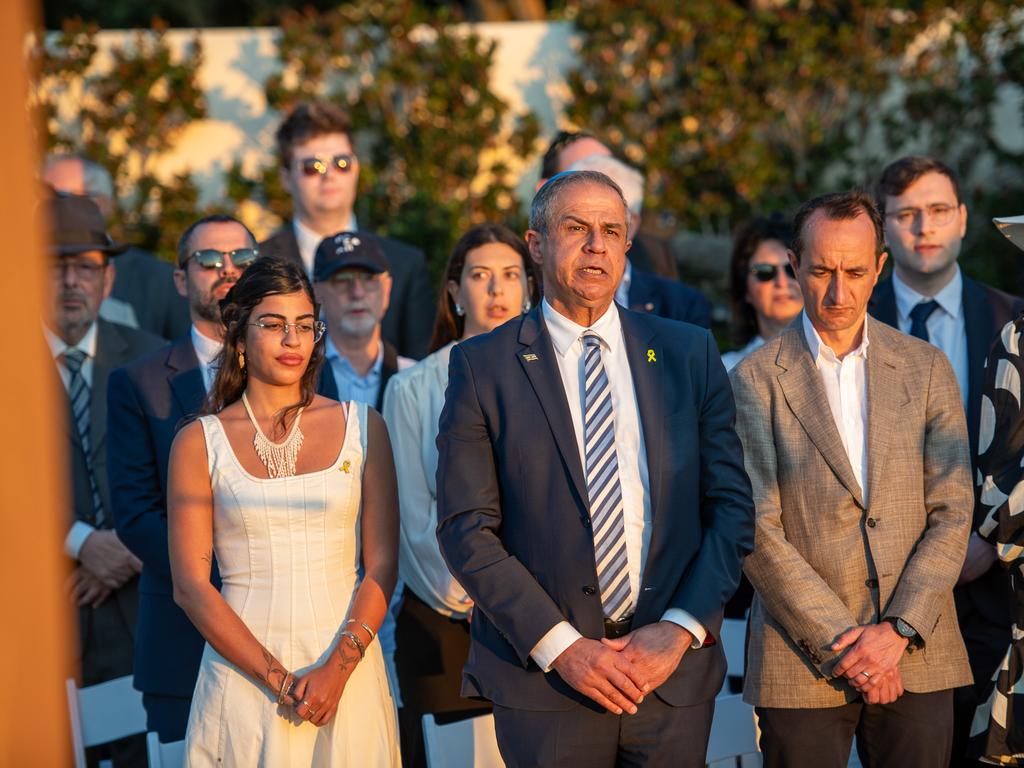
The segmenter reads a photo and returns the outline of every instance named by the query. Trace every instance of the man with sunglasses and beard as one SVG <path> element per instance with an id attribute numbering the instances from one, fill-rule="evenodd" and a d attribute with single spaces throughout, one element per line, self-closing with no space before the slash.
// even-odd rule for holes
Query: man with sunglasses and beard
<path id="1" fill-rule="evenodd" d="M 118 437 L 108 447 L 108 464 L 112 509 L 119 537 L 143 563 L 135 648 L 134 685 L 142 693 L 147 715 L 147 730 L 157 732 L 162 743 L 183 740 L 204 641 L 174 600 L 168 553 L 166 486 L 170 448 L 177 429 L 186 417 L 197 413 L 214 379 L 224 331 L 218 304 L 258 254 L 255 238 L 245 225 L 231 216 L 215 215 L 195 221 L 180 238 L 174 279 L 178 292 L 188 300 L 192 324 L 188 334 L 165 348 L 113 372 L 108 385 L 108 431 Z M 212 579 L 219 584 L 216 567 Z"/>
<path id="2" fill-rule="evenodd" d="M 281 183 L 293 198 L 293 219 L 260 245 L 261 254 L 290 260 L 302 264 L 312 278 L 316 251 L 322 239 L 340 232 L 362 232 L 354 214 L 360 166 L 352 140 L 352 128 L 348 115 L 336 105 L 325 101 L 298 104 L 280 125 L 277 135 Z M 434 318 L 434 301 L 424 255 L 420 250 L 393 239 L 380 237 L 379 242 L 389 264 L 392 283 L 391 302 L 382 322 L 382 336 L 404 356 L 419 358 L 426 353 Z"/>

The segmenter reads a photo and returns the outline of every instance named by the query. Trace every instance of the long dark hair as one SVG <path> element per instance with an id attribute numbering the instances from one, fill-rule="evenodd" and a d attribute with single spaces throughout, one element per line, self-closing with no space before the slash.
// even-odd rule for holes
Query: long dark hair
<path id="1" fill-rule="evenodd" d="M 247 375 L 238 362 L 239 342 L 244 341 L 253 309 L 267 296 L 303 292 L 313 305 L 313 317 L 319 317 L 319 306 L 316 302 L 311 284 L 304 270 L 293 262 L 275 258 L 264 257 L 259 259 L 245 270 L 220 303 L 222 319 L 225 327 L 224 345 L 217 361 L 217 374 L 201 413 L 216 414 L 241 398 L 246 386 Z M 277 424 L 283 431 L 289 414 L 310 404 L 315 396 L 320 369 L 325 356 L 323 337 L 314 346 L 308 365 L 301 380 L 301 400 L 281 410 L 277 416 Z"/>
<path id="2" fill-rule="evenodd" d="M 757 335 L 758 331 L 756 312 L 747 299 L 747 284 L 750 261 L 759 246 L 765 241 L 774 240 L 779 242 L 788 249 L 793 246 L 793 231 L 791 225 L 780 214 L 776 213 L 768 217 L 757 217 L 742 227 L 735 236 L 730 267 L 730 298 L 736 341 L 741 344 L 746 344 Z"/>
<path id="3" fill-rule="evenodd" d="M 465 319 L 455 313 L 455 305 L 447 288 L 449 281 L 460 282 L 467 255 L 473 249 L 491 243 L 506 244 L 520 255 L 527 280 L 527 294 L 532 304 L 536 306 L 540 296 L 540 284 L 525 241 L 502 224 L 486 223 L 470 229 L 456 243 L 445 268 L 438 294 L 438 307 L 429 351 L 434 352 L 450 342 L 461 338 L 465 329 Z"/>

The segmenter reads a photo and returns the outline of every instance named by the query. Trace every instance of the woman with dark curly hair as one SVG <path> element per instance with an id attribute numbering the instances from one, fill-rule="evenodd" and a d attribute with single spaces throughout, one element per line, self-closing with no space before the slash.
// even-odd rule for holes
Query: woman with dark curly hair
<path id="1" fill-rule="evenodd" d="M 745 347 L 722 355 L 726 369 L 730 370 L 744 358 L 785 329 L 803 307 L 802 295 L 786 253 L 792 242 L 792 227 L 776 214 L 769 218 L 756 218 L 739 230 L 735 239 L 730 268 L 730 295 L 737 340 Z"/>
<path id="2" fill-rule="evenodd" d="M 207 640 L 188 724 L 186 747 L 188 766 L 298 766 L 399 765 L 396 718 L 379 645 L 372 642 L 385 614 L 396 579 L 398 523 L 396 482 L 390 444 L 382 418 L 362 404 L 336 402 L 314 394 L 323 354 L 323 329 L 308 278 L 298 265 L 265 258 L 249 267 L 221 303 L 226 332 L 219 368 L 202 417 L 182 429 L 171 448 L 168 508 L 171 562 L 175 599 Z M 209 582 L 214 554 L 224 584 L 220 593 Z"/>

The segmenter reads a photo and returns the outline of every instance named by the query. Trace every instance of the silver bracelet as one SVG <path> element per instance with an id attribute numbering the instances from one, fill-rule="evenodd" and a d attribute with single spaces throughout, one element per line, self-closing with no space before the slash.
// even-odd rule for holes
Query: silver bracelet
<path id="1" fill-rule="evenodd" d="M 366 649 L 365 646 L 355 633 L 349 630 L 344 630 L 341 634 L 342 638 L 348 637 L 355 646 L 360 654 L 360 659 L 364 658 Z"/>
<path id="2" fill-rule="evenodd" d="M 365 623 L 356 619 L 349 619 L 346 623 L 346 627 L 350 624 L 357 624 L 366 631 L 369 636 L 369 641 L 372 642 L 375 637 L 375 632 Z"/>

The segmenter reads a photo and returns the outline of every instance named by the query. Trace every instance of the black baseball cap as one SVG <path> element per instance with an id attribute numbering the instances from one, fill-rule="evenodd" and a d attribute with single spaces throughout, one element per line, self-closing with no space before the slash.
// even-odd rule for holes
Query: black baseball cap
<path id="1" fill-rule="evenodd" d="M 321 241 L 316 251 L 314 263 L 314 282 L 320 282 L 329 279 L 333 274 L 342 269 L 361 269 L 374 274 L 378 274 L 390 271 L 387 259 L 377 238 L 370 234 L 345 231 L 328 237 Z"/>

